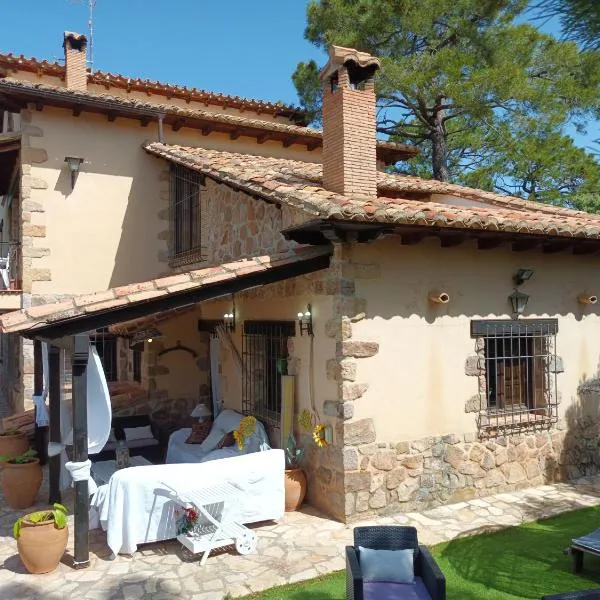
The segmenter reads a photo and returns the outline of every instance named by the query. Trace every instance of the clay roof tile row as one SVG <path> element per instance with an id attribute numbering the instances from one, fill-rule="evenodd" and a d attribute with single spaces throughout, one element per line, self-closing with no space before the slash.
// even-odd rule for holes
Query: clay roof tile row
<path id="1" fill-rule="evenodd" d="M 0 316 L 0 331 L 6 333 L 23 331 L 92 313 L 98 313 L 126 306 L 143 303 L 156 298 L 213 285 L 217 283 L 238 279 L 252 273 L 264 272 L 276 267 L 281 267 L 328 254 L 330 250 L 320 247 L 300 247 L 285 253 L 253 257 L 221 265 L 164 277 L 145 282 L 121 286 L 93 294 L 88 294 L 61 300 L 60 302 L 35 306 L 19 311 L 11 312 Z M 127 329 L 127 323 L 121 325 Z"/>
<path id="2" fill-rule="evenodd" d="M 272 102 L 245 98 L 238 96 L 212 92 L 198 88 L 160 82 L 155 80 L 128 77 L 120 74 L 98 71 L 88 72 L 88 82 L 104 86 L 108 89 L 112 87 L 121 89 L 141 91 L 150 94 L 163 95 L 168 98 L 177 97 L 192 101 L 221 106 L 285 116 L 298 121 L 304 121 L 304 113 L 298 108 L 278 102 Z M 65 69 L 64 64 L 10 53 L 0 53 L 0 67 L 37 73 L 41 75 L 46 75 L 65 78 Z"/>
<path id="3" fill-rule="evenodd" d="M 462 186 L 401 175 L 378 173 L 378 197 L 369 199 L 339 195 L 321 187 L 322 165 L 282 159 L 155 143 L 148 143 L 144 147 L 149 153 L 186 166 L 249 193 L 302 210 L 311 215 L 330 220 L 467 229 L 598 239 L 600 238 L 600 216 L 564 208 L 545 205 Z M 402 193 L 440 194 L 477 202 L 469 206 L 434 201 L 430 197 L 422 199 L 386 197 L 386 193 Z"/>

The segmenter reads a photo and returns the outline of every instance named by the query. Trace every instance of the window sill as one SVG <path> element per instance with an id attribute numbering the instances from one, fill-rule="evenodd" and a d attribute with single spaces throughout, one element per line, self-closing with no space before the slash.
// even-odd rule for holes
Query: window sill
<path id="1" fill-rule="evenodd" d="M 199 249 L 179 254 L 178 254 L 170 258 L 169 262 L 169 266 L 173 268 L 189 265 L 195 263 L 206 262 L 206 254 L 201 250 Z"/>
<path id="2" fill-rule="evenodd" d="M 478 426 L 480 430 L 489 431 L 497 430 L 516 429 L 540 426 L 547 426 L 557 422 L 557 418 L 554 414 L 555 405 L 552 405 L 544 408 L 507 411 L 492 409 L 480 413 L 478 419 Z"/>

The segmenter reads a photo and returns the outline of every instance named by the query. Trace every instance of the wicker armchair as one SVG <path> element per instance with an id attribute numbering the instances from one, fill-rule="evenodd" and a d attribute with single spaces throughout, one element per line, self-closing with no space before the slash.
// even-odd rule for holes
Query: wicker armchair
<path id="1" fill-rule="evenodd" d="M 418 544 L 417 531 L 415 527 L 399 526 L 374 526 L 370 527 L 358 527 L 354 529 L 354 546 L 346 546 L 346 580 L 347 600 L 365 600 L 376 597 L 369 589 L 364 589 L 358 553 L 358 546 L 374 549 L 391 550 L 414 549 L 414 568 L 415 576 L 421 579 L 432 600 L 446 600 L 446 586 L 445 577 L 429 552 L 425 547 Z M 390 587 L 385 592 L 385 598 L 420 598 L 415 586 L 402 584 L 382 584 Z M 376 596 L 382 597 L 380 589 Z"/>

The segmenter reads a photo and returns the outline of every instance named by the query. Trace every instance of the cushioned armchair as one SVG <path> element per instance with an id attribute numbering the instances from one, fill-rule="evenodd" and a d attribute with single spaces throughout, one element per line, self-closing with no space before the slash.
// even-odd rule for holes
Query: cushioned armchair
<path id="1" fill-rule="evenodd" d="M 446 587 L 445 578 L 427 548 L 418 544 L 417 531 L 414 527 L 400 526 L 374 526 L 354 528 L 354 546 L 346 546 L 346 564 L 347 598 L 353 600 L 446 600 Z M 410 583 L 398 581 L 397 574 L 406 571 L 407 566 L 414 571 L 414 582 Z M 390 564 L 390 560 L 398 560 L 398 567 L 391 577 L 385 576 L 385 563 Z M 399 553 L 397 558 L 389 552 L 381 553 L 381 561 L 377 560 L 377 553 L 372 550 L 394 551 L 403 550 L 412 550 L 412 558 L 410 553 Z M 413 563 L 406 564 L 407 559 Z M 373 566 L 378 574 L 374 574 Z M 363 555 L 361 565 L 361 552 Z"/>

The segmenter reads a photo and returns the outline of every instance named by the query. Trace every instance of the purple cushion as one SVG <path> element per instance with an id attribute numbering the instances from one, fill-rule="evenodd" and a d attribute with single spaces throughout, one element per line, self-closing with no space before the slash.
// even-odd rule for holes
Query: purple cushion
<path id="1" fill-rule="evenodd" d="M 415 584 L 406 584 L 379 582 L 363 582 L 363 594 L 364 600 L 431 600 L 431 597 L 420 577 L 415 577 Z"/>

